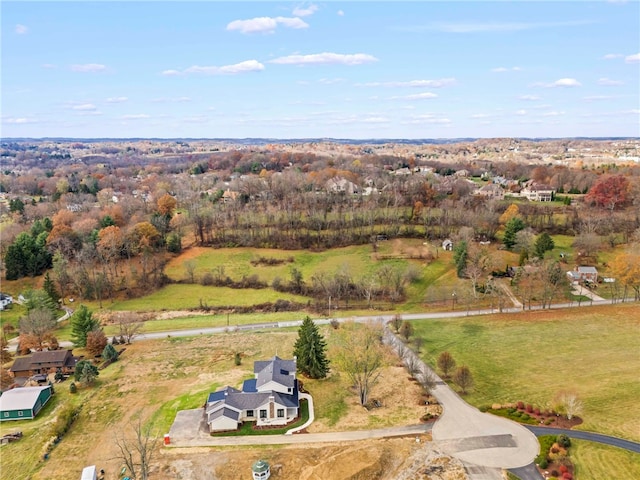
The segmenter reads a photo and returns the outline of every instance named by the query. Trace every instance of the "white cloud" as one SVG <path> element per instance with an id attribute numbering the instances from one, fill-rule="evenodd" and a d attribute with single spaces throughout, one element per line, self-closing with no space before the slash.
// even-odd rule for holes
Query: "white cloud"
<path id="1" fill-rule="evenodd" d="M 38 123 L 38 120 L 32 117 L 3 117 L 2 122 L 6 124 L 27 124 Z"/>
<path id="2" fill-rule="evenodd" d="M 82 104 L 74 105 L 70 108 L 77 111 L 93 111 L 97 110 L 97 107 L 93 104 L 88 103 L 86 104 Z"/>
<path id="3" fill-rule="evenodd" d="M 42 64 L 41 67 L 47 69 L 53 69 L 57 68 L 57 65 L 53 64 L 45 63 L 47 64 Z"/>
<path id="4" fill-rule="evenodd" d="M 299 17 L 303 17 L 313 15 L 318 9 L 317 5 L 311 4 L 310 5 L 306 7 L 302 6 L 295 7 L 293 11 L 292 12 L 293 15 Z"/>
<path id="5" fill-rule="evenodd" d="M 236 64 L 223 66 L 202 66 L 194 65 L 182 71 L 176 70 L 166 70 L 162 72 L 162 75 L 167 76 L 176 76 L 188 74 L 222 75 L 230 75 L 261 71 L 265 69 L 264 65 L 255 60 L 248 60 Z M 180 97 L 186 99 L 187 97 Z"/>
<path id="6" fill-rule="evenodd" d="M 541 99 L 541 97 L 533 95 L 522 95 L 518 97 L 519 99 L 527 101 L 537 101 Z"/>
<path id="7" fill-rule="evenodd" d="M 75 72 L 94 73 L 106 71 L 107 67 L 101 64 L 90 63 L 88 64 L 77 64 L 71 65 L 71 70 Z"/>
<path id="8" fill-rule="evenodd" d="M 126 120 L 137 119 L 146 119 L 150 118 L 150 115 L 146 114 L 125 114 L 127 115 L 123 115 L 121 118 Z"/>
<path id="9" fill-rule="evenodd" d="M 335 78 L 331 79 L 323 78 L 318 80 L 318 83 L 322 84 L 327 85 L 333 84 L 340 83 L 344 82 L 346 80 L 343 78 Z"/>
<path id="10" fill-rule="evenodd" d="M 490 118 L 491 116 L 492 115 L 481 113 L 479 114 L 473 114 L 472 113 L 471 118 L 476 119 L 481 119 Z"/>
<path id="11" fill-rule="evenodd" d="M 506 68 L 508 67 L 501 67 L 493 68 L 491 71 L 495 73 L 501 73 L 509 71 L 522 71 L 521 67 L 513 66 L 515 67 Z"/>
<path id="12" fill-rule="evenodd" d="M 16 24 L 15 29 L 15 33 L 21 35 L 26 34 L 29 32 L 29 28 L 27 26 L 20 24 Z"/>
<path id="13" fill-rule="evenodd" d="M 515 111 L 516 115 L 523 116 L 527 114 L 527 111 L 523 109 L 522 109 Z"/>
<path id="14" fill-rule="evenodd" d="M 358 85 L 356 86 L 375 87 L 397 87 L 430 88 L 440 88 L 452 85 L 456 83 L 455 78 L 441 78 L 443 79 L 429 80 L 416 80 L 400 82 L 401 81 L 391 82 L 372 82 Z"/>
<path id="15" fill-rule="evenodd" d="M 122 96 L 118 96 L 120 97 L 110 97 L 105 100 L 108 103 L 122 103 L 128 101 L 128 97 Z"/>
<path id="16" fill-rule="evenodd" d="M 566 113 L 563 111 L 549 111 L 551 112 L 546 112 L 541 115 L 544 117 L 552 117 L 564 115 Z"/>
<path id="17" fill-rule="evenodd" d="M 305 55 L 291 55 L 277 58 L 270 61 L 269 63 L 289 65 L 326 65 L 331 64 L 354 65 L 359 65 L 378 61 L 378 59 L 372 55 L 360 53 L 354 54 L 343 54 L 324 52 L 324 53 Z"/>
<path id="18" fill-rule="evenodd" d="M 553 88 L 556 87 L 577 87 L 582 86 L 580 82 L 573 78 L 561 78 L 551 83 L 547 83 L 541 82 L 532 84 L 532 86 L 537 87 Z"/>
<path id="19" fill-rule="evenodd" d="M 611 53 L 613 54 L 607 54 L 602 57 L 603 59 L 608 60 L 620 58 L 624 57 L 624 55 L 620 54 L 615 54 Z"/>
<path id="20" fill-rule="evenodd" d="M 582 85 L 575 79 L 571 78 L 570 78 L 561 78 L 553 83 L 552 86 L 557 87 L 578 87 Z"/>
<path id="21" fill-rule="evenodd" d="M 624 84 L 624 82 L 616 80 L 614 80 L 604 77 L 605 78 L 600 78 L 597 83 L 602 86 L 619 86 Z"/>
<path id="22" fill-rule="evenodd" d="M 235 20 L 229 23 L 226 27 L 227 31 L 238 31 L 243 34 L 264 33 L 274 33 L 279 24 L 289 28 L 298 29 L 308 28 L 310 26 L 300 18 L 292 17 L 258 17 L 253 19 L 241 20 Z"/>
<path id="23" fill-rule="evenodd" d="M 338 16 L 344 16 L 344 11 L 342 10 L 338 10 L 337 13 Z"/>
<path id="24" fill-rule="evenodd" d="M 410 116 L 408 121 L 400 122 L 406 124 L 432 124 L 447 125 L 451 124 L 451 120 L 447 118 L 441 117 L 437 117 L 433 114 L 424 114 L 420 115 L 414 115 Z"/>
<path id="25" fill-rule="evenodd" d="M 370 116 L 372 117 L 367 117 L 363 119 L 362 120 L 363 123 L 371 123 L 375 124 L 380 123 L 385 123 L 389 122 L 389 119 L 385 117 L 379 116 Z"/>
<path id="26" fill-rule="evenodd" d="M 634 63 L 639 63 L 640 61 L 640 53 L 631 55 L 625 57 L 625 63 L 631 64 Z"/>
<path id="27" fill-rule="evenodd" d="M 415 100 L 433 99 L 438 97 L 438 95 L 434 93 L 430 92 L 423 92 L 425 93 L 414 94 L 405 96 L 393 97 L 391 98 L 394 99 Z"/>

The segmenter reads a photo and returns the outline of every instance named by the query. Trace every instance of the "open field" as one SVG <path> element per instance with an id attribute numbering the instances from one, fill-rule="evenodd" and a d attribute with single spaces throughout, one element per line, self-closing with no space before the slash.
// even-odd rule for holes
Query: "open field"
<path id="1" fill-rule="evenodd" d="M 469 365 L 475 380 L 475 387 L 464 399 L 477 406 L 523 401 L 545 408 L 553 405 L 553 399 L 560 390 L 575 391 L 584 403 L 583 424 L 576 428 L 629 438 L 636 441 L 640 440 L 640 416 L 636 414 L 640 385 L 637 374 L 640 369 L 640 306 L 636 304 L 619 304 L 612 306 L 556 311 L 529 312 L 510 316 L 498 316 L 445 320 L 415 321 L 416 333 L 425 339 L 423 358 L 433 366 L 442 351 L 448 350 L 460 365 Z"/>
<path id="2" fill-rule="evenodd" d="M 576 478 L 580 480 L 591 480 L 614 479 L 628 480 L 640 478 L 640 454 L 636 454 L 622 449 L 581 440 L 572 440 L 572 446 L 570 450 L 570 454 L 576 466 Z"/>
<path id="3" fill-rule="evenodd" d="M 160 436 L 167 432 L 177 410 L 185 408 L 196 408 L 204 403 L 207 393 L 225 385 L 239 386 L 243 379 L 252 377 L 253 361 L 274 356 L 290 357 L 297 330 L 275 332 L 239 333 L 140 342 L 129 345 L 120 360 L 101 372 L 96 385 L 90 388 L 80 388 L 76 395 L 68 394 L 69 380 L 56 386 L 57 393 L 53 402 L 33 422 L 3 423 L 0 427 L 0 434 L 21 429 L 25 435 L 22 440 L 2 447 L 2 476 L 8 478 L 54 479 L 78 477 L 83 466 L 93 463 L 106 470 L 109 478 L 114 478 L 121 464 L 116 458 L 114 438 L 131 432 L 131 426 L 138 418 L 151 425 Z M 417 423 L 427 407 L 419 405 L 420 388 L 410 381 L 402 368 L 393 364 L 384 369 L 380 383 L 372 391 L 371 398 L 382 399 L 382 408 L 368 411 L 357 404 L 356 395 L 350 392 L 347 377 L 334 371 L 327 380 L 305 380 L 305 387 L 316 399 L 317 422 L 308 430 L 321 431 L 370 428 Z M 40 463 L 46 438 L 42 430 L 52 420 L 59 405 L 72 401 L 84 404 L 77 422 L 52 453 L 49 460 Z M 154 463 L 158 479 L 177 478 L 171 474 L 175 455 L 160 449 L 161 453 Z M 242 356 L 242 366 L 234 366 L 234 355 L 238 351 Z M 322 331 L 330 339 L 330 330 L 325 327 Z"/>

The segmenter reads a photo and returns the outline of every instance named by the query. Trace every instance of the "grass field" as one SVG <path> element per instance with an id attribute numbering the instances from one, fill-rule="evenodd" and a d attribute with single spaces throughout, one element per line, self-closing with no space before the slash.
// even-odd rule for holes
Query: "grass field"
<path id="1" fill-rule="evenodd" d="M 640 479 L 640 455 L 618 448 L 580 440 L 572 440 L 572 446 L 570 450 L 570 454 L 576 466 L 575 477 L 580 480 L 599 480 L 608 479 L 631 480 Z"/>
<path id="2" fill-rule="evenodd" d="M 424 338 L 424 359 L 434 366 L 440 352 L 447 350 L 453 355 L 459 365 L 469 365 L 475 380 L 475 387 L 465 399 L 476 406 L 522 401 L 544 407 L 551 405 L 556 394 L 562 390 L 576 391 L 584 403 L 583 422 L 577 429 L 589 430 L 640 441 L 640 415 L 636 414 L 640 389 L 638 374 L 640 370 L 640 306 L 632 304 L 619 304 L 614 306 L 555 311 L 533 312 L 506 317 L 498 316 L 445 320 L 419 321 L 415 323 L 416 333 Z"/>

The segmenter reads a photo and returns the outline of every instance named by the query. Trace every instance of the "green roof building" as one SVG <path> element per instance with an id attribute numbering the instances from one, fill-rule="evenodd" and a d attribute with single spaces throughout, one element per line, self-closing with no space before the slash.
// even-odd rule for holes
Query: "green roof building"
<path id="1" fill-rule="evenodd" d="M 270 467 L 268 463 L 264 460 L 258 460 L 253 464 L 252 469 L 253 480 L 267 480 L 270 476 Z"/>
<path id="2" fill-rule="evenodd" d="M 52 385 L 38 387 L 27 387 L 17 388 L 4 392 L 0 398 L 0 421 L 4 421 L 33 419 L 50 399 L 53 393 Z"/>

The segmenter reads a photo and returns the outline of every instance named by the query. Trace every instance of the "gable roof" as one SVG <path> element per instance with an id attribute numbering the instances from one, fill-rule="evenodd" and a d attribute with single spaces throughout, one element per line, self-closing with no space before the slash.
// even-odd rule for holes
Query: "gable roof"
<path id="1" fill-rule="evenodd" d="M 592 274 L 596 274 L 598 273 L 596 268 L 592 266 L 579 266 L 578 265 L 577 270 L 579 273 Z"/>
<path id="2" fill-rule="evenodd" d="M 27 387 L 17 388 L 4 392 L 0 398 L 0 410 L 5 411 L 31 409 L 33 408 L 40 394 L 44 390 L 49 389 L 52 387 L 48 385 L 47 386 L 37 387 Z"/>
<path id="3" fill-rule="evenodd" d="M 238 421 L 240 413 L 231 409 L 225 407 L 212 413 L 209 420 L 213 420 L 218 418 L 222 416 Z"/>
<path id="4" fill-rule="evenodd" d="M 272 381 L 289 388 L 294 387 L 296 368 L 296 362 L 292 360 L 284 360 L 275 355 L 273 358 L 268 361 L 256 361 L 254 365 L 254 371 L 257 375 L 256 387 L 260 391 L 260 387 Z"/>
<path id="5" fill-rule="evenodd" d="M 50 351 L 39 351 L 34 353 L 31 357 L 31 364 L 54 363 L 58 363 L 62 365 L 74 366 L 76 362 L 70 363 L 73 358 L 71 351 L 67 350 L 54 350 Z"/>
<path id="6" fill-rule="evenodd" d="M 14 361 L 13 365 L 9 369 L 10 372 L 20 372 L 27 371 L 31 370 L 31 356 L 27 356 L 23 357 L 17 357 Z"/>

